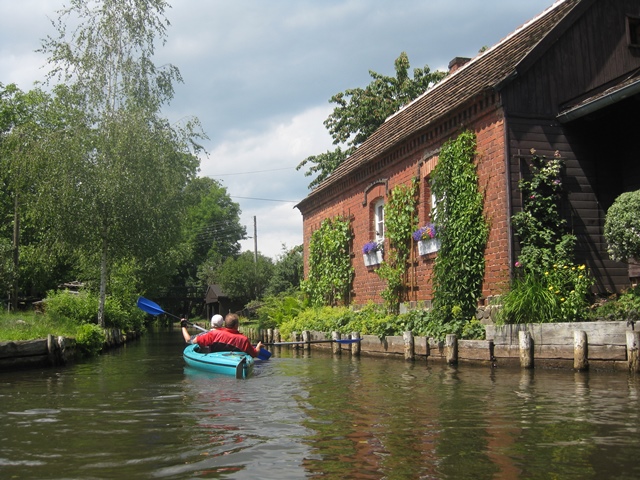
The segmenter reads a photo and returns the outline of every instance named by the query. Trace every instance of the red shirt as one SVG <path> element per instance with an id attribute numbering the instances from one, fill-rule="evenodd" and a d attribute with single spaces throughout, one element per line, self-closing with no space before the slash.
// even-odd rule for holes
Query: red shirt
<path id="1" fill-rule="evenodd" d="M 241 334 L 237 329 L 219 328 L 207 332 L 197 336 L 191 341 L 201 346 L 209 346 L 212 351 L 232 351 L 237 350 L 245 352 L 253 357 L 258 357 L 258 352 L 253 346 L 245 335 Z"/>

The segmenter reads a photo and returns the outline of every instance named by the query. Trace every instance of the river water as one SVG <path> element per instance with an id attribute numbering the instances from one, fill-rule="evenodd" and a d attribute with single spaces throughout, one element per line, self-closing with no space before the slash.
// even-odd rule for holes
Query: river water
<path id="1" fill-rule="evenodd" d="M 173 479 L 196 478 L 241 479 L 567 479 L 640 479 L 640 378 L 623 372 L 574 373 L 568 370 L 521 371 L 517 368 L 495 368 L 462 364 L 457 367 L 423 361 L 412 363 L 394 359 L 335 357 L 323 352 L 299 353 L 289 350 L 275 351 L 269 361 L 257 366 L 254 377 L 244 380 L 192 371 L 183 364 L 180 334 L 176 331 L 148 333 L 142 339 L 85 363 L 57 369 L 0 373 L 0 479 Z"/>

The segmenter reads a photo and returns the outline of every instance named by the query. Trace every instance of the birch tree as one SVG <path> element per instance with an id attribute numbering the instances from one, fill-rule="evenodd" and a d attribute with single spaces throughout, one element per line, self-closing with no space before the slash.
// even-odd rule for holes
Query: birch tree
<path id="1" fill-rule="evenodd" d="M 53 22 L 58 36 L 43 39 L 41 51 L 48 56 L 48 82 L 63 82 L 86 114 L 82 140 L 74 144 L 81 147 L 59 162 L 58 171 L 49 179 L 57 184 L 48 189 L 52 218 L 65 227 L 59 230 L 66 240 L 100 265 L 98 322 L 104 327 L 104 308 L 111 266 L 120 260 L 131 258 L 147 261 L 159 251 L 166 251 L 179 236 L 183 187 L 195 176 L 198 166 L 199 139 L 203 136 L 198 120 L 194 118 L 180 125 L 172 125 L 160 115 L 161 108 L 173 98 L 174 83 L 182 81 L 179 71 L 174 65 L 157 66 L 152 62 L 156 46 L 166 43 L 168 22 L 164 14 L 169 5 L 165 0 L 71 0 L 68 7 L 58 11 L 58 20 Z"/>

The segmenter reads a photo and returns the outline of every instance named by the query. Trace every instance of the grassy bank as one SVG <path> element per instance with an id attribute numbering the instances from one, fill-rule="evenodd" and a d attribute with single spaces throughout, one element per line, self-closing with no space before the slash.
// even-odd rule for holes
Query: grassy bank
<path id="1" fill-rule="evenodd" d="M 76 337 L 79 325 L 71 320 L 58 319 L 54 321 L 51 317 L 45 314 L 30 312 L 20 312 L 16 313 L 0 313 L 0 341 L 10 341 L 29 340 L 45 338 L 50 334 L 58 336 Z"/>

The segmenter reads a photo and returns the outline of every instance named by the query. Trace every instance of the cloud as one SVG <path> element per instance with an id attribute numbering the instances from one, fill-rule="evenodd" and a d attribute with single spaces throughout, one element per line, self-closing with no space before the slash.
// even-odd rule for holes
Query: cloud
<path id="1" fill-rule="evenodd" d="M 258 224 L 258 248 L 263 254 L 274 257 L 281 253 L 282 242 L 292 246 L 302 243 L 302 218 L 292 203 L 273 202 L 268 200 L 300 201 L 306 195 L 311 178 L 294 169 L 306 157 L 332 149 L 331 139 L 323 124 L 334 105 L 328 103 L 330 96 L 350 88 L 366 86 L 371 80 L 369 70 L 394 77 L 394 61 L 402 51 L 407 52 L 412 67 L 430 66 L 432 70 L 445 68 L 454 56 L 474 56 L 482 46 L 494 44 L 551 5 L 553 0 L 530 0 L 523 2 L 508 0 L 405 0 L 398 2 L 383 0 L 247 0 L 240 2 L 220 0 L 178 0 L 165 12 L 170 22 L 166 44 L 158 48 L 154 60 L 157 65 L 172 64 L 180 69 L 185 83 L 176 85 L 176 97 L 163 111 L 172 123 L 186 117 L 198 116 L 210 140 L 203 143 L 210 156 L 202 158 L 201 173 L 220 179 L 242 210 L 242 221 L 252 233 L 254 215 Z M 24 90 L 30 89 L 35 80 L 44 80 L 46 57 L 35 51 L 47 35 L 57 36 L 49 19 L 57 19 L 57 12 L 66 2 L 62 0 L 0 1 L 0 84 L 16 83 Z M 243 241 L 243 248 L 253 250 L 253 240 Z"/>

